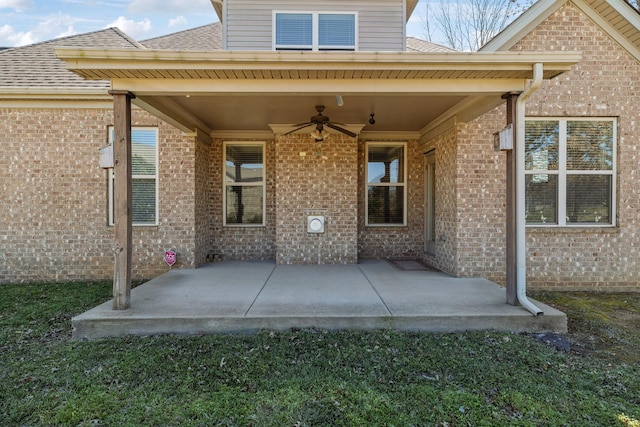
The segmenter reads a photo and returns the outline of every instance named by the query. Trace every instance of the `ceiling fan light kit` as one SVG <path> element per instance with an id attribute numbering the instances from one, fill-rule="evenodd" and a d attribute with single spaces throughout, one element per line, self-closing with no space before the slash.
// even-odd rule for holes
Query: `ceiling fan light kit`
<path id="1" fill-rule="evenodd" d="M 290 134 L 310 126 L 315 125 L 315 129 L 311 132 L 311 136 L 317 141 L 321 141 L 325 139 L 329 136 L 329 132 L 323 127 L 325 126 L 335 130 L 351 137 L 357 137 L 355 133 L 343 128 L 343 124 L 334 123 L 330 121 L 329 117 L 322 114 L 324 110 L 324 106 L 316 106 L 317 115 L 311 117 L 309 122 L 301 123 L 292 126 L 295 128 L 283 134 L 286 135 Z"/>
<path id="2" fill-rule="evenodd" d="M 329 137 L 329 133 L 327 130 L 323 129 L 320 130 L 316 128 L 311 133 L 311 137 L 313 137 L 316 141 L 320 142 Z"/>

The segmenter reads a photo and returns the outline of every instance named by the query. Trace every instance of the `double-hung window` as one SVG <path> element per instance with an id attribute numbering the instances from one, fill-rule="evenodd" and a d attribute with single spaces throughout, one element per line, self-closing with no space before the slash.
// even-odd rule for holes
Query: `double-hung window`
<path id="1" fill-rule="evenodd" d="M 366 174 L 367 178 L 366 199 L 367 212 L 366 225 L 373 226 L 406 225 L 407 220 L 406 215 L 406 143 L 375 143 L 367 143 L 367 154 Z"/>
<path id="2" fill-rule="evenodd" d="M 264 142 L 224 142 L 224 149 L 225 154 L 223 167 L 224 185 L 224 226 L 260 226 L 265 225 L 265 183 Z"/>
<path id="3" fill-rule="evenodd" d="M 158 128 L 144 127 L 134 127 L 131 134 L 132 138 L 132 221 L 133 225 L 157 225 L 158 193 L 158 166 Z M 110 168 L 109 179 L 109 224 L 114 225 L 114 171 Z M 109 127 L 109 143 L 113 144 L 114 134 L 114 128 Z"/>
<path id="4" fill-rule="evenodd" d="M 583 226 L 610 226 L 615 224 L 616 154 L 616 120 L 611 118 L 570 118 L 552 119 L 532 118 L 526 120 L 525 131 L 525 149 L 526 223 L 532 225 Z"/>
<path id="5" fill-rule="evenodd" d="M 304 12 L 274 12 L 274 50 L 341 50 L 352 51 L 356 50 L 357 18 L 356 14 L 352 12 L 344 13 L 340 12 L 330 13 Z"/>

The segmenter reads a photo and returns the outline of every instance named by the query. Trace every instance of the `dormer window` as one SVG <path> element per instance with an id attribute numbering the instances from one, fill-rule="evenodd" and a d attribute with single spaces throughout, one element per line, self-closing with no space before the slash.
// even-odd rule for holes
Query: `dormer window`
<path id="1" fill-rule="evenodd" d="M 274 50 L 311 50 L 315 51 L 338 50 L 352 51 L 356 50 L 356 35 L 357 17 L 355 13 L 343 13 L 337 12 L 333 13 L 283 12 L 274 12 Z"/>

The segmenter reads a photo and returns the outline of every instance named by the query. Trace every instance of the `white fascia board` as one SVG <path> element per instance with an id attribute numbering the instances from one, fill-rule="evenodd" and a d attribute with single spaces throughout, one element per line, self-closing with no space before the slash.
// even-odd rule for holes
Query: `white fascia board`
<path id="1" fill-rule="evenodd" d="M 637 60 L 640 61 L 640 49 L 629 41 L 613 27 L 613 26 L 591 7 L 581 0 L 573 0 L 574 4 L 597 25 Z M 625 2 L 618 0 L 609 0 L 608 3 L 619 13 L 636 28 L 640 31 L 640 15 Z"/>
<path id="2" fill-rule="evenodd" d="M 191 51 L 134 50 L 128 49 L 107 50 L 99 49 L 55 48 L 56 56 L 65 62 L 68 69 L 76 71 L 110 69 L 117 67 L 124 71 L 145 69 L 156 70 L 179 70 L 206 69 L 229 70 L 310 69 L 343 70 L 360 70 L 365 69 L 388 70 L 428 69 L 467 70 L 497 66 L 516 67 L 523 66 L 530 68 L 531 64 L 538 62 L 553 63 L 571 61 L 570 52 L 565 52 L 561 55 L 553 52 L 442 52 L 432 53 L 410 52 L 321 52 L 303 51 L 299 52 L 285 51 L 212 51 L 205 52 Z"/>
<path id="3" fill-rule="evenodd" d="M 111 99 L 108 88 L 91 88 L 57 87 L 36 87 L 38 86 L 28 87 L 15 86 L 11 87 L 0 87 L 0 98 L 8 98 L 10 97 L 15 99 L 19 98 L 28 99 L 77 99 L 81 98 L 94 99 Z"/>
<path id="4" fill-rule="evenodd" d="M 146 96 L 166 95 L 171 96 L 187 94 L 210 95 L 260 94 L 267 95 L 298 94 L 339 93 L 343 96 L 370 94 L 423 94 L 430 95 L 473 94 L 495 94 L 522 90 L 525 86 L 527 79 L 434 79 L 428 80 L 348 79 L 275 80 L 263 81 L 251 79 L 235 81 L 206 79 L 198 80 L 126 80 L 114 80 L 114 90 L 127 90 L 137 95 Z"/>

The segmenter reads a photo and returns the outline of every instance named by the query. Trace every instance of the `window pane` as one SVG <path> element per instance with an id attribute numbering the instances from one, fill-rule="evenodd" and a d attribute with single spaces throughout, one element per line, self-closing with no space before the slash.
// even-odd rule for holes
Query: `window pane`
<path id="1" fill-rule="evenodd" d="M 263 186 L 226 186 L 226 224 L 263 224 Z"/>
<path id="2" fill-rule="evenodd" d="M 157 166 L 157 128 L 131 128 L 132 148 L 132 202 L 132 221 L 134 225 L 145 224 L 157 224 L 156 216 L 157 198 L 156 184 Z M 115 197 L 113 184 L 114 174 L 111 168 L 111 181 L 109 193 L 110 203 L 109 223 L 114 224 L 113 201 Z M 109 142 L 113 144 L 114 128 L 110 126 L 108 131 Z"/>
<path id="3" fill-rule="evenodd" d="M 526 195 L 526 224 L 544 224 L 546 223 L 553 224 L 557 223 L 557 175 L 545 174 L 530 174 L 525 175 Z"/>
<path id="4" fill-rule="evenodd" d="M 312 46 L 312 27 L 313 23 L 312 14 L 300 13 L 278 13 L 276 16 L 276 45 Z"/>
<path id="5" fill-rule="evenodd" d="M 355 15 L 351 14 L 320 14 L 318 18 L 319 32 L 319 46 L 342 46 L 351 47 L 355 46 Z"/>
<path id="6" fill-rule="evenodd" d="M 611 212 L 610 207 L 611 193 L 612 189 L 611 184 L 612 177 L 609 175 L 567 175 L 567 223 L 611 223 Z"/>
<path id="7" fill-rule="evenodd" d="M 156 150 L 155 145 L 151 145 L 144 143 L 132 142 L 132 175 L 156 175 Z"/>
<path id="8" fill-rule="evenodd" d="M 526 121 L 525 128 L 525 166 L 526 170 L 558 170 L 559 128 L 559 121 Z"/>
<path id="9" fill-rule="evenodd" d="M 404 146 L 372 146 L 368 147 L 368 183 L 404 183 Z"/>
<path id="10" fill-rule="evenodd" d="M 404 186 L 368 186 L 368 224 L 404 224 Z"/>
<path id="11" fill-rule="evenodd" d="M 612 170 L 613 166 L 613 121 L 569 121 L 567 124 L 567 170 Z"/>
<path id="12" fill-rule="evenodd" d="M 263 174 L 264 170 L 263 163 L 263 152 L 262 145 L 239 145 L 227 145 L 226 152 L 226 182 L 233 183 L 261 183 L 263 180 Z"/>
<path id="13" fill-rule="evenodd" d="M 132 222 L 136 224 L 155 224 L 156 208 L 156 184 L 155 179 L 132 179 Z"/>

